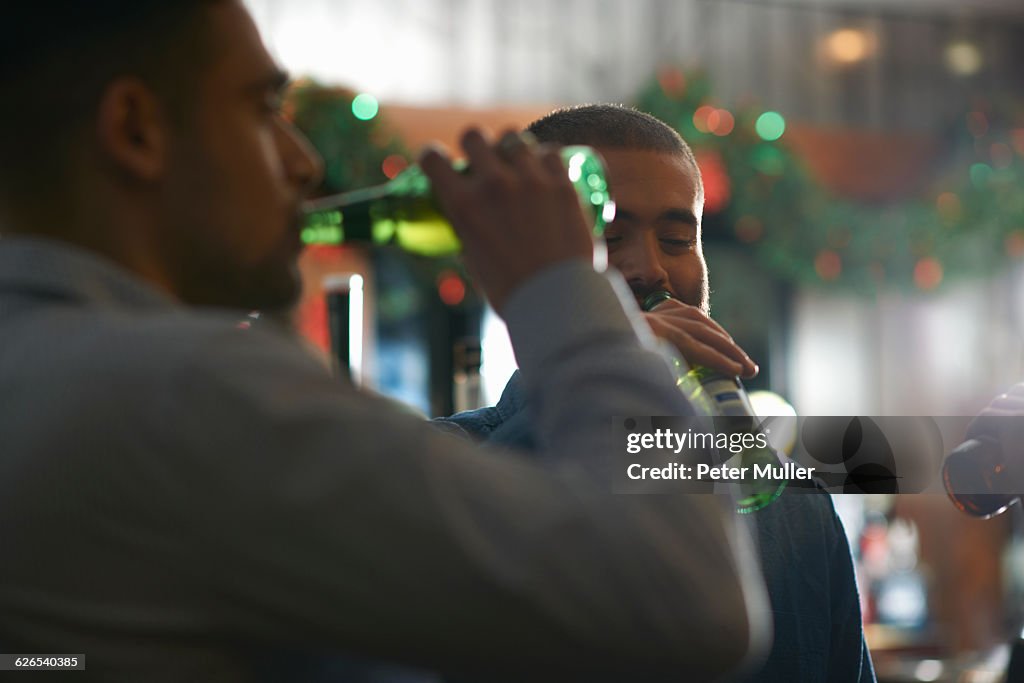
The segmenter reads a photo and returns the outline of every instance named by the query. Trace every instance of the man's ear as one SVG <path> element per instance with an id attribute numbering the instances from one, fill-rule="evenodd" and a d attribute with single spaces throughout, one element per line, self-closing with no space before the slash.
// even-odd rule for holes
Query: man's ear
<path id="1" fill-rule="evenodd" d="M 110 82 L 102 94 L 97 111 L 96 125 L 97 141 L 102 155 L 119 170 L 128 176 L 144 182 L 157 180 L 164 171 L 167 160 L 167 116 L 164 107 L 152 89 L 139 79 L 124 77 Z"/>

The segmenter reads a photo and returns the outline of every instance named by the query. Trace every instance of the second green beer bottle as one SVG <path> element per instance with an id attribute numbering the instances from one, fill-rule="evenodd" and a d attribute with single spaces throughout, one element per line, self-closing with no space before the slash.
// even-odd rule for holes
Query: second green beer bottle
<path id="1" fill-rule="evenodd" d="M 307 218 L 301 239 L 307 244 L 368 243 L 378 245 L 394 245 L 406 251 L 423 256 L 442 256 L 459 251 L 459 242 L 450 224 L 441 213 L 433 197 L 429 178 L 414 164 L 386 183 L 310 201 L 306 204 Z M 592 214 L 594 234 L 600 236 L 606 224 L 614 218 L 614 204 L 610 197 L 603 161 L 594 149 L 583 146 L 567 146 L 560 150 L 568 176 L 576 189 L 582 205 Z"/>
<path id="2" fill-rule="evenodd" d="M 682 358 L 673 355 L 672 362 L 676 370 L 678 387 L 698 412 L 712 418 L 717 430 L 722 430 L 730 434 L 759 434 L 761 429 L 759 419 L 754 411 L 748 395 L 740 380 L 702 366 L 689 367 Z M 782 494 L 787 482 L 767 477 L 749 476 L 739 483 L 735 510 L 740 514 L 748 514 L 764 508 L 773 502 Z M 779 456 L 771 447 L 763 448 L 753 445 L 736 456 L 737 462 L 729 465 L 747 468 L 747 472 L 754 472 L 754 465 L 777 467 L 781 467 Z M 667 291 L 657 291 L 647 296 L 641 304 L 641 308 L 646 311 L 653 311 L 661 304 L 674 297 Z"/>

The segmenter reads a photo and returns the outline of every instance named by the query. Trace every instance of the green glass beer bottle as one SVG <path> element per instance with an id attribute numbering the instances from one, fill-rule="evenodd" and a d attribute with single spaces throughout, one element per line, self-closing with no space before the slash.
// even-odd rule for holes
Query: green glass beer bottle
<path id="1" fill-rule="evenodd" d="M 730 434 L 758 434 L 760 430 L 759 419 L 754 411 L 748 395 L 738 377 L 729 377 L 715 370 L 700 366 L 691 367 L 676 354 L 671 359 L 677 373 L 677 386 L 699 413 L 713 418 L 717 430 L 723 428 Z M 748 514 L 766 507 L 781 495 L 786 485 L 786 480 L 769 477 L 755 477 L 751 475 L 740 481 L 736 505 L 737 514 Z M 746 468 L 748 473 L 753 473 L 755 464 L 763 467 L 770 465 L 769 472 L 782 465 L 776 452 L 771 447 L 761 448 L 755 445 L 734 456 L 740 462 L 728 462 L 730 466 Z M 662 303 L 674 297 L 668 291 L 658 291 L 646 296 L 640 307 L 646 311 L 653 311 Z"/>
<path id="2" fill-rule="evenodd" d="M 406 251 L 423 256 L 441 256 L 458 252 L 460 248 L 459 242 L 450 224 L 442 214 L 432 195 L 430 181 L 418 166 L 412 165 L 386 183 L 310 201 L 306 205 L 307 221 L 301 233 L 304 244 L 319 244 L 368 243 L 376 245 L 394 245 Z M 594 235 L 602 236 L 605 225 L 614 218 L 614 204 L 609 193 L 603 161 L 594 149 L 583 146 L 566 146 L 560 151 L 570 180 L 576 189 L 581 203 L 592 214 Z"/>

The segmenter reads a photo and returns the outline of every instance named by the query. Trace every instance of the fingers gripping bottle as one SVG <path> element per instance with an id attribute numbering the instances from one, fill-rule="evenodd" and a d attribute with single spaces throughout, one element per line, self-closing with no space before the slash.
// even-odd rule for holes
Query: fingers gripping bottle
<path id="1" fill-rule="evenodd" d="M 738 377 L 732 377 L 702 366 L 690 366 L 677 354 L 671 360 L 677 371 L 677 386 L 699 413 L 713 418 L 717 430 L 724 431 L 730 436 L 748 434 L 757 435 L 761 433 L 760 421 L 754 411 L 748 395 Z M 746 467 L 746 475 L 739 484 L 736 506 L 738 514 L 749 514 L 766 507 L 781 495 L 787 483 L 785 479 L 772 476 L 755 476 L 755 464 L 762 470 L 767 466 L 770 474 L 783 469 L 778 454 L 769 446 L 761 449 L 756 442 L 767 443 L 766 439 L 753 439 L 755 445 L 744 449 L 724 463 L 731 467 Z M 658 291 L 647 296 L 640 305 L 643 310 L 652 311 L 673 296 L 667 291 Z"/>

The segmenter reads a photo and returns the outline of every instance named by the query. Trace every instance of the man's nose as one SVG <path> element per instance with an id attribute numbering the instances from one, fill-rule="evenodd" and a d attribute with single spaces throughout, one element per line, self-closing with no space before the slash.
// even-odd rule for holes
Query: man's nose
<path id="1" fill-rule="evenodd" d="M 637 292 L 646 293 L 659 289 L 664 289 L 668 287 L 668 275 L 661 262 L 656 236 L 650 235 L 644 235 L 628 241 L 612 261 L 618 268 L 632 289 Z"/>
<path id="2" fill-rule="evenodd" d="M 315 189 L 322 182 L 324 171 L 324 162 L 307 138 L 289 123 L 282 121 L 280 141 L 282 158 L 288 179 L 299 187 L 305 195 Z"/>

